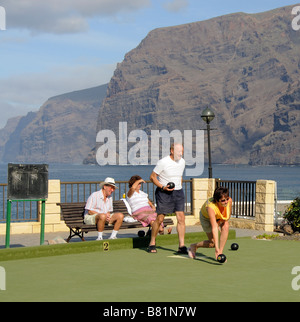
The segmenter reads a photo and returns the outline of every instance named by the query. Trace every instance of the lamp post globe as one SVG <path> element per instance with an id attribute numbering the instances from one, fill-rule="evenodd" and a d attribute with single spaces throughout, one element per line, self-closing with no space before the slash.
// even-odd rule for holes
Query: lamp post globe
<path id="1" fill-rule="evenodd" d="M 213 111 L 212 111 L 208 108 L 206 108 L 202 113 L 201 117 L 206 124 L 210 124 L 213 120 L 215 117 L 215 115 Z"/>

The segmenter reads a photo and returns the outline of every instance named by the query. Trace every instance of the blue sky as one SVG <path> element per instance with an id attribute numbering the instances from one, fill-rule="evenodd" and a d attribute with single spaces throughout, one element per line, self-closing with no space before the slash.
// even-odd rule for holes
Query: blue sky
<path id="1" fill-rule="evenodd" d="M 122 61 L 126 53 L 137 46 L 147 35 L 153 29 L 204 20 L 221 15 L 237 12 L 255 13 L 269 10 L 289 5 L 297 5 L 296 1 L 280 0 L 253 0 L 249 1 L 233 0 L 122 0 L 53 0 L 49 1 L 35 0 L 0 0 L 0 6 L 4 8 L 6 13 L 6 30 L 0 30 L 0 107 L 1 113 L 0 128 L 4 127 L 8 118 L 21 115 L 25 115 L 30 111 L 36 111 L 50 97 L 68 92 L 87 88 L 104 84 L 108 82 L 112 76 L 117 63 Z"/>

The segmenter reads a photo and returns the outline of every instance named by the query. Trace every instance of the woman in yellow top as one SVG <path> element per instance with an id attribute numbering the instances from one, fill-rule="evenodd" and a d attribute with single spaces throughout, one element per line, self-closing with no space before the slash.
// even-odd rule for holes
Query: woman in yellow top
<path id="1" fill-rule="evenodd" d="M 208 240 L 203 241 L 193 244 L 191 244 L 188 250 L 189 257 L 195 258 L 197 248 L 203 247 L 204 248 L 215 248 L 215 256 L 217 260 L 218 255 L 223 253 L 223 250 L 227 241 L 229 229 L 229 225 L 228 220 L 230 219 L 232 207 L 232 200 L 229 196 L 229 192 L 227 188 L 219 187 L 214 192 L 213 198 L 208 199 L 202 207 L 200 213 L 200 220 L 203 230 L 207 233 Z M 219 237 L 218 231 L 220 230 L 220 242 Z"/>

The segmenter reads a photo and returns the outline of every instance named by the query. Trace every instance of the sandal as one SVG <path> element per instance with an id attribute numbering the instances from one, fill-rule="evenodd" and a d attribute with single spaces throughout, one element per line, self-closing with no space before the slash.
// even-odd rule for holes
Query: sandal
<path id="1" fill-rule="evenodd" d="M 179 247 L 177 253 L 182 254 L 188 254 L 188 251 L 186 246 L 181 246 L 183 247 Z"/>
<path id="2" fill-rule="evenodd" d="M 157 245 L 149 245 L 148 249 L 148 253 L 157 253 L 156 246 Z"/>

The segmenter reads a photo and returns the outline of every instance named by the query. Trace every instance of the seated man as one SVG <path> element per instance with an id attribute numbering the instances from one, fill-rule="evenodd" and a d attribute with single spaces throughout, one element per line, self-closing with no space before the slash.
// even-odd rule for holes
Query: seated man
<path id="1" fill-rule="evenodd" d="M 91 194 L 87 201 L 85 208 L 84 223 L 90 225 L 96 225 L 98 232 L 98 236 L 96 240 L 102 240 L 104 236 L 102 236 L 106 221 L 110 225 L 114 225 L 114 228 L 109 239 L 117 239 L 117 234 L 122 224 L 124 215 L 121 213 L 113 213 L 113 200 L 111 195 L 116 190 L 115 179 L 107 177 L 105 181 L 100 184 L 100 190 L 95 192 Z"/>

